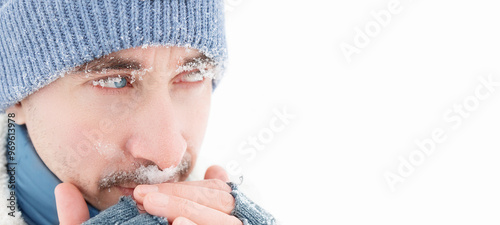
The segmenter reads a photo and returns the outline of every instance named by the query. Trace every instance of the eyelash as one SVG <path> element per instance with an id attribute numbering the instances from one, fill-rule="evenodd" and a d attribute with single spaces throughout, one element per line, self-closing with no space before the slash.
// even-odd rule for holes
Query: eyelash
<path id="1" fill-rule="evenodd" d="M 198 70 L 193 70 L 191 71 L 187 71 L 180 74 L 177 76 L 181 76 L 178 78 L 176 76 L 174 83 L 179 83 L 183 82 L 184 79 L 185 83 L 197 83 L 205 80 L 207 78 Z M 201 76 L 201 80 L 197 80 L 187 81 L 189 79 L 195 79 L 198 77 L 196 76 Z"/>
<path id="2" fill-rule="evenodd" d="M 99 88 L 100 91 L 104 91 L 108 94 L 120 94 L 128 90 L 126 89 L 133 87 L 134 85 L 130 82 L 134 79 L 129 75 L 116 75 L 114 76 L 110 76 L 99 78 L 95 80 L 93 80 L 91 84 L 93 88 Z M 173 83 L 182 87 L 188 87 L 192 85 L 200 84 L 201 83 L 207 79 L 207 77 L 203 76 L 198 69 L 197 70 L 187 71 L 177 75 L 174 79 Z M 94 85 L 95 82 L 100 82 L 101 80 L 105 81 L 109 81 L 109 80 L 114 78 L 118 78 L 119 77 L 124 78 L 127 80 L 127 84 L 125 87 L 121 88 L 113 88 L 103 87 L 99 85 Z M 202 76 L 201 80 L 189 82 L 190 81 L 184 82 L 182 79 L 189 76 Z"/>

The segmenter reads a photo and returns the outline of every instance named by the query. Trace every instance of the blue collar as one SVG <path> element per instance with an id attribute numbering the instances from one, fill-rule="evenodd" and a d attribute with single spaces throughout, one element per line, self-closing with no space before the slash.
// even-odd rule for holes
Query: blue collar
<path id="1" fill-rule="evenodd" d="M 36 152 L 30 139 L 25 125 L 16 125 L 15 136 L 15 161 L 8 160 L 9 163 L 17 163 L 15 177 L 15 193 L 20 211 L 22 212 L 24 220 L 29 224 L 59 224 L 57 213 L 54 191 L 55 187 L 62 182 L 45 166 L 45 165 Z M 90 217 L 97 215 L 100 212 L 89 204 L 87 204 L 89 209 Z"/>

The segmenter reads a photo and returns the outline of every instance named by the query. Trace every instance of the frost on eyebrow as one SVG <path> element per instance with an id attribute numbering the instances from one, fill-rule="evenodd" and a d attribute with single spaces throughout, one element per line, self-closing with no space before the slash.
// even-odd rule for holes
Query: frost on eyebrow
<path id="1" fill-rule="evenodd" d="M 77 74 L 77 77 L 88 78 L 94 77 L 97 74 L 106 74 L 111 71 L 131 71 L 132 75 L 132 80 L 135 81 L 135 75 L 139 75 L 139 80 L 142 80 L 142 76 L 151 69 L 144 68 L 141 62 L 133 58 L 126 58 L 118 56 L 112 56 L 108 55 L 83 64 L 79 66 L 75 67 L 67 72 L 67 74 Z"/>
<path id="2" fill-rule="evenodd" d="M 83 72 L 102 72 L 106 70 L 122 70 L 127 69 L 134 70 L 138 70 L 142 68 L 142 64 L 134 59 L 129 58 L 125 58 L 117 56 L 105 56 L 100 58 L 99 58 L 92 61 L 84 64 L 75 68 L 74 71 Z"/>
<path id="3" fill-rule="evenodd" d="M 219 79 L 221 74 L 221 68 L 218 63 L 210 58 L 206 57 L 198 57 L 190 60 L 184 64 L 179 66 L 177 66 L 176 72 L 179 73 L 185 72 L 187 71 L 198 70 L 203 77 L 211 79 Z"/>
<path id="4" fill-rule="evenodd" d="M 143 80 L 143 76 L 152 71 L 153 70 L 153 66 L 149 67 L 151 68 L 145 68 L 137 70 L 132 71 L 130 76 L 131 80 L 130 82 L 131 84 L 135 82 L 137 78 L 139 81 Z M 135 77 L 137 76 L 138 78 Z"/>

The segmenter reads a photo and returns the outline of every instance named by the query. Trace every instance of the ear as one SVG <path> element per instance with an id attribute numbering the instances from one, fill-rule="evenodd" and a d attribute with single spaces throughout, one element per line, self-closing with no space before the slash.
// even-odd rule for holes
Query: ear
<path id="1" fill-rule="evenodd" d="M 12 119 L 16 121 L 14 122 L 19 125 L 22 125 L 26 123 L 26 121 L 25 106 L 24 108 L 22 102 L 15 103 L 17 104 L 10 106 L 12 107 L 7 108 L 6 112 L 7 114 L 14 113 L 15 115 L 16 116 Z"/>

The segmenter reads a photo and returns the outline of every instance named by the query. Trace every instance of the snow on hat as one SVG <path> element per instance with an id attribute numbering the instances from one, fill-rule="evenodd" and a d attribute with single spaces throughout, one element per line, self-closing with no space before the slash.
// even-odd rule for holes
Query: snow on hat
<path id="1" fill-rule="evenodd" d="M 223 0 L 0 0 L 0 112 L 3 113 L 10 106 L 60 77 L 63 72 L 116 51 L 147 45 L 159 45 L 188 47 L 196 49 L 218 62 L 225 60 L 227 54 L 225 37 Z"/>

